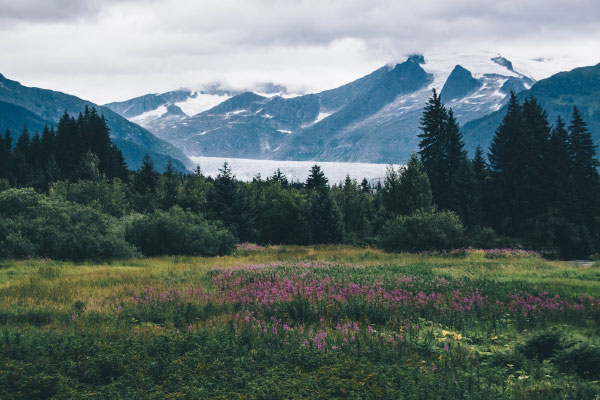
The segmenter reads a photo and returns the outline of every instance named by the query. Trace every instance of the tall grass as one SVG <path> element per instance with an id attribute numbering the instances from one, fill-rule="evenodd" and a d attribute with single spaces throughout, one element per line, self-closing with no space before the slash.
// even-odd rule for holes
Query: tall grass
<path id="1" fill-rule="evenodd" d="M 119 260 L 103 263 L 70 263 L 47 260 L 2 261 L 0 273 L 0 398 L 78 398 L 98 396 L 104 398 L 445 398 L 585 399 L 600 396 L 600 370 L 593 361 L 600 358 L 600 266 L 581 267 L 513 251 L 484 252 L 467 250 L 448 254 L 393 254 L 374 249 L 339 246 L 300 247 L 276 246 L 263 249 L 245 245 L 231 256 L 209 258 L 183 257 Z"/>

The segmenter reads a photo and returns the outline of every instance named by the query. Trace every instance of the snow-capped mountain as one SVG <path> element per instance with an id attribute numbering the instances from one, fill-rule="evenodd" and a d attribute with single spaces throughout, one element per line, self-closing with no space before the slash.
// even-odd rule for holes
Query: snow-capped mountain
<path id="1" fill-rule="evenodd" d="M 110 103 L 108 107 L 151 131 L 159 137 L 170 142 L 189 156 L 211 156 L 291 160 L 350 161 L 403 163 L 418 146 L 418 130 L 422 109 L 434 88 L 438 90 L 447 106 L 452 108 L 458 120 L 463 124 L 498 110 L 504 105 L 511 90 L 518 92 L 531 88 L 534 79 L 520 72 L 518 65 L 499 55 L 483 53 L 445 57 L 414 55 L 401 63 L 387 65 L 355 81 L 337 88 L 318 93 L 292 97 L 283 93 L 276 95 L 262 95 L 250 92 L 238 93 L 221 93 L 181 91 L 145 96 L 120 103 Z"/>

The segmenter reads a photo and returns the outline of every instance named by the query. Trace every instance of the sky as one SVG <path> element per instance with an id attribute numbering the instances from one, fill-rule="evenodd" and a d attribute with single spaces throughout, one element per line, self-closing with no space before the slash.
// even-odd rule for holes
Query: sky
<path id="1" fill-rule="evenodd" d="M 293 93 L 315 92 L 344 84 L 387 64 L 402 61 L 410 54 L 466 54 L 483 51 L 502 54 L 519 67 L 518 59 L 528 62 L 537 58 L 542 66 L 533 78 L 540 79 L 557 72 L 600 62 L 600 7 L 597 0 L 401 0 L 103 0 L 0 0 L 0 73 L 23 84 L 62 91 L 101 104 L 118 101 L 145 94 L 185 88 L 197 89 L 216 82 L 233 89 L 247 89 L 266 81 L 286 86 Z"/>

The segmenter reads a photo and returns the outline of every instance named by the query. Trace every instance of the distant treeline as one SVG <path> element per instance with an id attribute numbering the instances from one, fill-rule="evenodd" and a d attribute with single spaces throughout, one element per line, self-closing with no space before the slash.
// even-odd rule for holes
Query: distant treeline
<path id="1" fill-rule="evenodd" d="M 372 187 L 365 178 L 361 183 L 347 177 L 344 182 L 331 185 L 318 165 L 313 166 L 305 183 L 289 182 L 279 170 L 265 179 L 258 176 L 251 182 L 238 181 L 226 163 L 216 178 L 204 176 L 199 166 L 193 174 L 178 173 L 169 165 L 164 173 L 157 173 L 148 155 L 139 171 L 129 171 L 119 150 L 111 143 L 105 119 L 89 108 L 75 119 L 65 113 L 55 130 L 47 129 L 40 135 L 23 132 L 14 143 L 9 131 L 0 140 L 0 256 L 17 258 L 35 256 L 65 259 L 92 259 L 169 254 L 217 255 L 231 252 L 239 241 L 249 241 L 264 244 L 317 244 L 344 243 L 380 246 L 391 251 L 424 251 L 464 247 L 525 246 L 565 257 L 584 257 L 600 251 L 600 182 L 597 159 L 591 135 L 576 108 L 568 128 L 560 118 L 551 128 L 545 113 L 533 97 L 520 104 L 513 94 L 504 120 L 497 130 L 487 158 L 480 147 L 472 160 L 467 156 L 458 123 L 434 91 L 422 115 L 420 153 L 413 155 L 405 168 L 389 168 L 383 183 Z"/>

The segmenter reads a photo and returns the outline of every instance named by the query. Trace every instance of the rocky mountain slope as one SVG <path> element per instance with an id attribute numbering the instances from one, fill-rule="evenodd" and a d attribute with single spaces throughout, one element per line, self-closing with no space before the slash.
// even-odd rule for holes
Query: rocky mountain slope
<path id="1" fill-rule="evenodd" d="M 504 105 L 511 90 L 519 92 L 530 88 L 535 81 L 521 72 L 507 59 L 495 54 L 480 53 L 467 56 L 425 58 L 421 55 L 410 56 L 405 62 L 385 66 L 355 81 L 334 89 L 295 97 L 277 96 L 265 96 L 250 92 L 225 97 L 221 103 L 195 114 L 180 107 L 181 101 L 173 92 L 153 96 L 151 105 L 145 96 L 126 105 L 112 103 L 107 106 L 145 127 L 161 138 L 175 145 L 189 156 L 211 156 L 289 160 L 349 161 L 395 163 L 403 163 L 418 146 L 417 134 L 422 110 L 434 87 L 439 91 L 447 106 L 452 107 L 458 120 L 463 124 L 498 110 Z M 136 108 L 136 115 L 132 117 L 130 110 Z M 184 91 L 189 98 L 193 93 Z"/>

